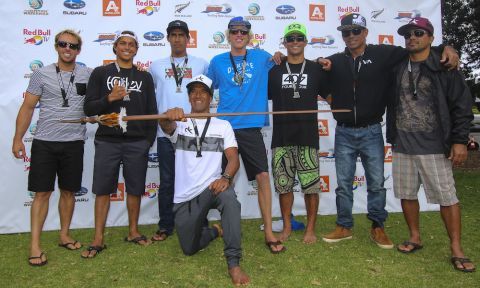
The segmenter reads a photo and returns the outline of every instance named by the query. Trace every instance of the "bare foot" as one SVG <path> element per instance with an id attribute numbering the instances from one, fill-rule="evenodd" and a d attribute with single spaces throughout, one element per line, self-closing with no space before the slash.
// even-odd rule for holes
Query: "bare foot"
<path id="1" fill-rule="evenodd" d="M 303 243 L 308 244 L 313 244 L 317 242 L 317 238 L 314 232 L 306 231 L 304 235 L 303 242 Z"/>
<path id="2" fill-rule="evenodd" d="M 47 258 L 44 252 L 41 251 L 37 253 L 35 252 L 31 252 L 30 256 L 28 259 L 29 264 L 32 266 L 42 266 L 48 263 Z"/>
<path id="3" fill-rule="evenodd" d="M 246 285 L 250 282 L 250 278 L 249 277 L 240 267 L 241 266 L 236 266 L 229 269 L 228 270 L 230 276 L 232 280 L 232 282 L 235 286 Z"/>
<path id="4" fill-rule="evenodd" d="M 87 249 L 81 252 L 81 257 L 84 258 L 93 258 L 100 252 L 107 247 L 103 244 L 103 241 L 94 240 Z M 93 247 L 95 249 L 93 249 L 89 247 Z"/>
<path id="5" fill-rule="evenodd" d="M 152 242 L 149 238 L 148 240 L 144 235 L 140 235 L 138 232 L 134 234 L 129 234 L 125 239 L 126 242 L 130 242 L 141 246 L 148 246 L 153 243 Z"/>
<path id="6" fill-rule="evenodd" d="M 66 236 L 60 236 L 60 241 L 59 246 L 63 247 L 69 250 L 77 250 L 81 248 L 82 246 L 83 245 L 79 242 L 75 240 L 68 235 L 64 235 Z"/>
<path id="7" fill-rule="evenodd" d="M 219 224 L 212 224 L 212 227 L 216 229 L 218 232 L 219 237 L 223 237 L 223 230 Z"/>
<path id="8" fill-rule="evenodd" d="M 291 234 L 291 229 L 285 229 L 285 227 L 279 235 L 279 240 L 283 242 L 287 241 L 289 238 Z"/>

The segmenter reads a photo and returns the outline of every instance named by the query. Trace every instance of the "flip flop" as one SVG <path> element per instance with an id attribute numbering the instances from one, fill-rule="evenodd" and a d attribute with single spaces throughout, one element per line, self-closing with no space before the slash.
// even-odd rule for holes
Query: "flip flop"
<path id="1" fill-rule="evenodd" d="M 80 242 L 76 241 L 73 241 L 75 242 L 70 242 L 63 244 L 59 243 L 58 246 L 61 247 L 65 248 L 65 249 L 73 251 L 82 248 L 82 245 L 80 245 L 77 249 L 76 244 Z M 70 245 L 74 248 L 70 248 L 69 246 Z"/>
<path id="2" fill-rule="evenodd" d="M 81 255 L 82 258 L 87 259 L 95 258 L 98 254 L 107 248 L 107 246 L 105 245 L 101 246 L 90 246 L 85 250 L 89 252 L 88 256 L 85 256 Z M 95 251 L 95 255 L 94 253 L 93 256 L 90 257 L 90 252 L 93 252 L 91 251 Z"/>
<path id="3" fill-rule="evenodd" d="M 148 241 L 146 237 L 147 236 L 142 235 L 137 237 L 136 237 L 132 239 L 128 239 L 128 236 L 124 238 L 125 241 L 131 243 L 138 244 L 136 245 L 146 246 L 148 245 Z M 144 241 L 146 242 L 146 244 L 142 244 L 139 242 Z"/>
<path id="4" fill-rule="evenodd" d="M 287 249 L 284 245 L 283 248 L 280 250 L 273 250 L 273 247 L 278 247 L 276 246 L 284 244 L 280 241 L 269 241 L 265 243 L 268 248 L 272 254 L 278 254 L 283 252 L 287 250 Z"/>
<path id="5" fill-rule="evenodd" d="M 473 264 L 473 262 L 468 258 L 455 257 L 451 257 L 451 262 L 455 270 L 457 270 L 463 272 L 472 272 L 476 271 L 476 268 L 469 269 L 465 268 L 464 264 L 468 263 L 469 264 Z M 462 265 L 462 267 L 458 267 L 458 263 Z"/>
<path id="6" fill-rule="evenodd" d="M 169 236 L 169 234 L 164 230 L 159 230 L 157 231 L 156 231 L 154 236 L 152 236 L 151 241 L 154 242 L 158 242 L 165 241 Z M 155 238 L 155 236 L 157 236 L 160 238 Z"/>
<path id="7" fill-rule="evenodd" d="M 408 250 L 403 250 L 398 247 L 400 246 L 397 246 L 397 250 L 402 253 L 407 254 L 413 253 L 414 252 L 423 248 L 423 245 L 416 243 L 408 241 L 405 241 L 401 244 L 399 245 L 409 246 L 409 245 L 413 247 L 412 249 Z"/>
<path id="8" fill-rule="evenodd" d="M 39 266 L 43 266 L 48 263 L 48 259 L 44 260 L 46 261 L 42 261 L 39 263 L 34 263 L 30 262 L 30 260 L 37 259 L 42 259 L 42 255 L 43 256 L 46 254 L 43 252 L 41 252 L 39 256 L 33 256 L 28 258 L 28 262 L 30 266 L 38 267 Z"/>

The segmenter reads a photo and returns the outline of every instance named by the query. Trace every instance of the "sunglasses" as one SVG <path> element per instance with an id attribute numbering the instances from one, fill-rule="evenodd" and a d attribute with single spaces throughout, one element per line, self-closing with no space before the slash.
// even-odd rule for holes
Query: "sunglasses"
<path id="1" fill-rule="evenodd" d="M 58 47 L 65 48 L 68 46 L 70 49 L 74 50 L 78 50 L 80 49 L 80 45 L 78 43 L 76 44 L 62 41 L 58 41 L 56 44 Z"/>
<path id="2" fill-rule="evenodd" d="M 415 29 L 417 30 L 412 30 L 407 32 L 407 34 L 403 35 L 405 39 L 410 39 L 413 35 L 417 38 L 420 38 L 424 36 L 426 32 L 425 30 Z"/>
<path id="3" fill-rule="evenodd" d="M 290 35 L 292 36 L 287 36 L 286 35 L 285 40 L 287 43 L 291 43 L 296 41 L 297 42 L 305 42 L 306 40 L 305 36 L 300 36 Z"/>
<path id="4" fill-rule="evenodd" d="M 249 34 L 249 31 L 243 30 L 236 29 L 232 30 L 229 30 L 229 33 L 233 35 L 236 35 L 240 33 L 241 35 L 245 35 L 244 36 Z"/>
<path id="5" fill-rule="evenodd" d="M 356 36 L 360 35 L 362 33 L 363 29 L 361 28 L 356 28 L 349 30 L 345 30 L 341 31 L 342 35 L 342 37 L 348 37 L 352 34 Z"/>

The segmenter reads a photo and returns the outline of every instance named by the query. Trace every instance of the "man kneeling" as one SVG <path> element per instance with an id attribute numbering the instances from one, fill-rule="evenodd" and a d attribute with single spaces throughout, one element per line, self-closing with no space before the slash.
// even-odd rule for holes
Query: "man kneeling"
<path id="1" fill-rule="evenodd" d="M 228 121 L 207 117 L 186 119 L 182 108 L 174 108 L 167 111 L 168 120 L 160 120 L 160 126 L 176 148 L 175 165 L 175 181 L 174 202 L 175 224 L 181 247 L 185 255 L 192 255 L 204 248 L 212 241 L 220 236 L 224 239 L 224 252 L 227 262 L 228 270 L 233 283 L 237 285 L 246 284 L 250 281 L 248 275 L 240 269 L 239 263 L 241 256 L 241 237 L 240 218 L 241 206 L 231 185 L 233 177 L 239 168 L 239 161 L 236 140 L 231 126 Z M 192 113 L 208 113 L 213 93 L 211 87 L 212 81 L 204 75 L 199 75 L 191 80 L 187 88 Z M 221 223 L 225 230 L 215 223 L 212 227 L 205 226 L 205 220 L 208 213 L 211 208 L 218 209 L 221 215 Z M 221 174 L 222 157 L 224 152 L 228 162 L 224 174 Z"/>

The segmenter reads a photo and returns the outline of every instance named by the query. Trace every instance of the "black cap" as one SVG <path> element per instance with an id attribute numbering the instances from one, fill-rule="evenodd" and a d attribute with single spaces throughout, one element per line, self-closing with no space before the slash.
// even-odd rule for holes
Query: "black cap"
<path id="1" fill-rule="evenodd" d="M 349 13 L 344 15 L 343 15 L 341 19 L 341 25 L 337 27 L 338 32 L 339 31 L 348 30 L 356 28 L 367 28 L 366 23 L 366 18 L 361 15 L 357 13 Z"/>
<path id="2" fill-rule="evenodd" d="M 173 29 L 180 29 L 184 31 L 187 35 L 188 38 L 189 36 L 189 29 L 187 23 L 183 21 L 179 20 L 174 20 L 168 24 L 167 31 L 167 37 Z"/>

